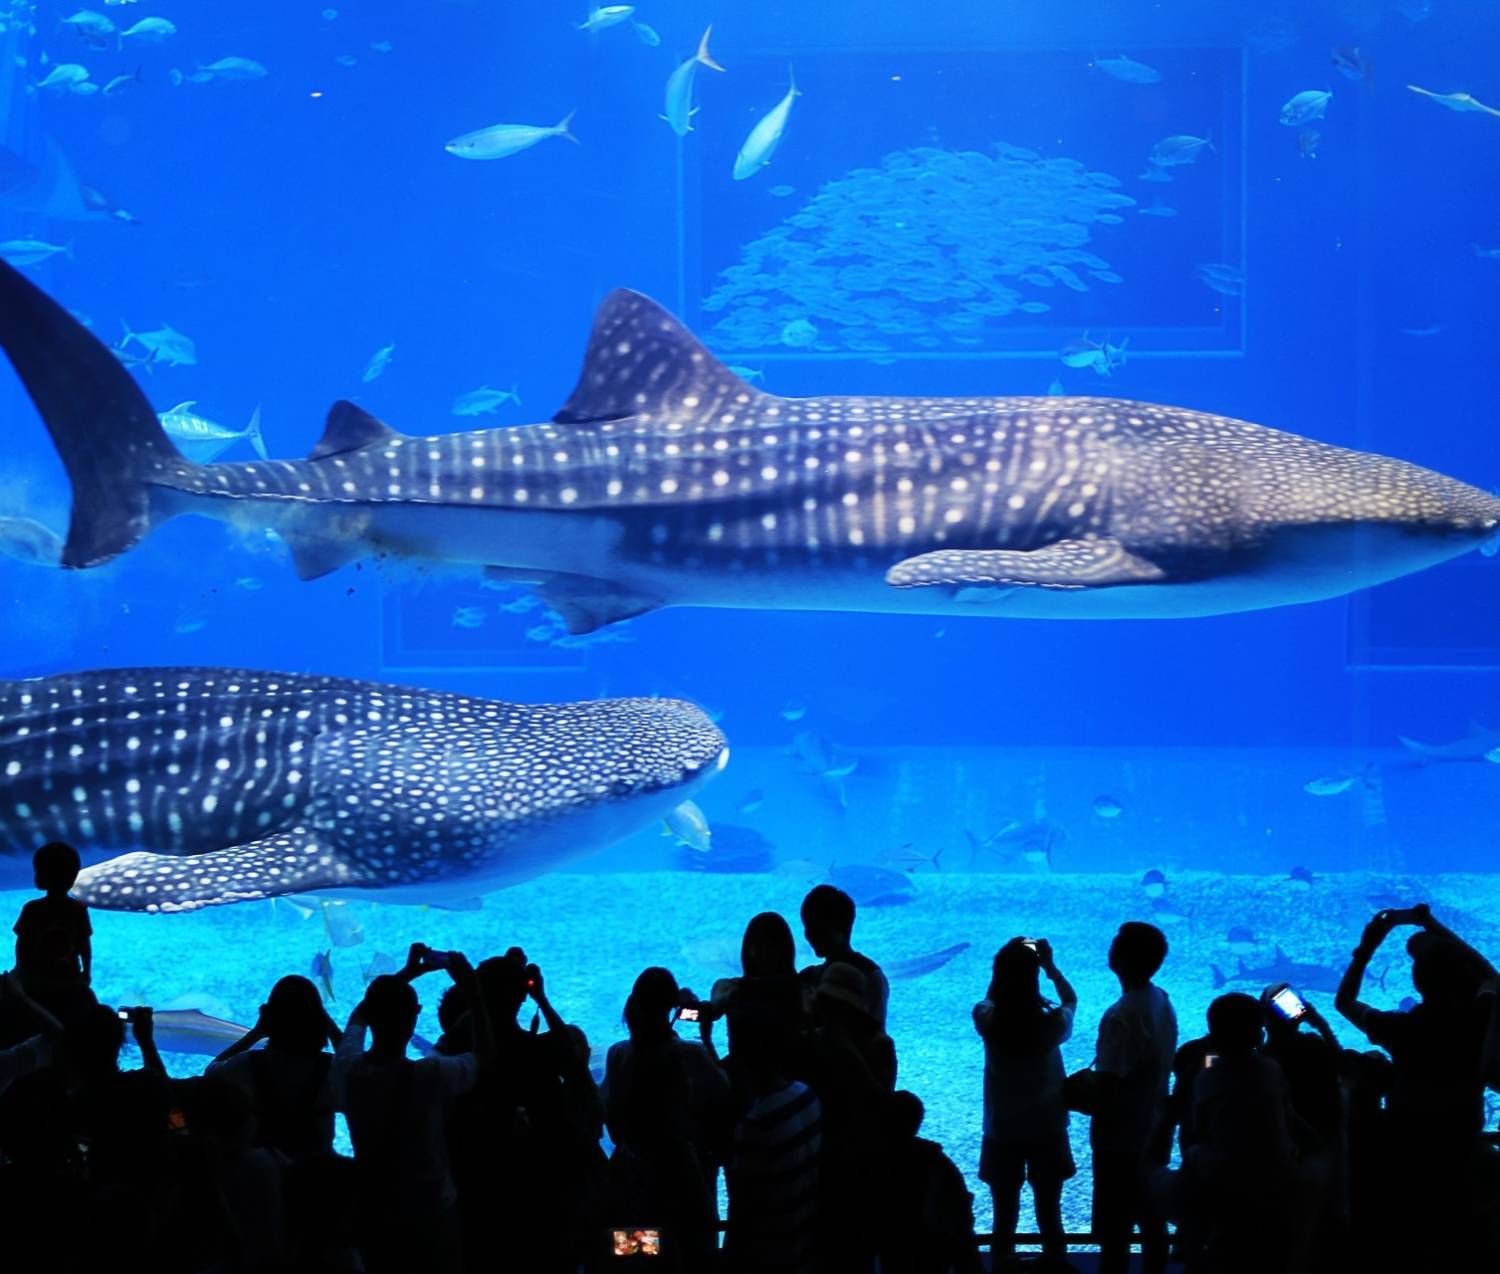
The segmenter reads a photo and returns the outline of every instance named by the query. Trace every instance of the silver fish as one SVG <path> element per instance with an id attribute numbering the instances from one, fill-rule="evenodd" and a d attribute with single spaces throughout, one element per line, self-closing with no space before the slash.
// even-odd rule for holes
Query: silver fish
<path id="1" fill-rule="evenodd" d="M 577 111 L 570 111 L 558 124 L 549 127 L 514 124 L 497 124 L 462 135 L 448 142 L 443 148 L 449 153 L 461 158 L 473 160 L 494 160 L 511 156 L 550 138 L 559 137 L 580 144 L 568 127 Z"/>
<path id="2" fill-rule="evenodd" d="M 670 75 L 666 85 L 664 113 L 663 117 L 678 136 L 685 136 L 691 129 L 691 116 L 697 112 L 692 103 L 694 83 L 698 67 L 703 66 L 722 72 L 725 68 L 715 61 L 709 51 L 708 44 L 712 29 L 712 24 L 704 32 L 694 55 L 680 64 Z"/>

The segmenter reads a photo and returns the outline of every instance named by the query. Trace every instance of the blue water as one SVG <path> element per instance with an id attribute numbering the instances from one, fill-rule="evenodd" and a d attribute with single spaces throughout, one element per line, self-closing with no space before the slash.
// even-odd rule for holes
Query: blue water
<path id="1" fill-rule="evenodd" d="M 198 363 L 139 375 L 160 411 L 182 401 L 234 429 L 260 404 L 272 456 L 305 455 L 332 400 L 348 396 L 409 433 L 465 428 L 450 404 L 480 385 L 520 391 L 489 422 L 543 421 L 571 391 L 594 305 L 617 285 L 653 294 L 776 393 L 974 394 L 1104 392 L 1213 411 L 1411 460 L 1487 487 L 1500 482 L 1493 432 L 1500 263 L 1475 250 L 1500 247 L 1500 118 L 1445 110 L 1406 85 L 1500 101 L 1500 31 L 1482 0 L 1284 6 L 1241 4 L 642 4 L 661 45 L 650 48 L 629 24 L 586 35 L 583 5 L 345 1 L 235 7 L 165 0 L 99 9 L 122 26 L 152 13 L 179 29 L 161 45 L 91 49 L 57 22 L 76 8 L 48 2 L 0 36 L 0 143 L 33 160 L 49 138 L 77 175 L 137 221 L 57 217 L 68 187 L 0 192 L 0 235 L 74 246 L 29 273 L 109 340 L 166 322 L 196 342 Z M 861 914 L 855 944 L 885 961 L 970 942 L 942 971 L 894 987 L 891 1012 L 905 1083 L 928 1098 L 930 1126 L 973 1175 L 981 1058 L 966 1017 L 995 946 L 1016 932 L 1048 933 L 1085 999 L 1069 1064 L 1089 1060 L 1089 1030 L 1110 996 L 1101 955 L 1115 923 L 1150 913 L 1136 882 L 1151 867 L 1171 878 L 1173 955 L 1163 975 L 1187 1029 L 1200 1021 L 1231 924 L 1297 959 L 1337 963 L 1380 892 L 1428 898 L 1495 950 L 1493 819 L 1500 766 L 1410 764 L 1398 737 L 1442 743 L 1500 719 L 1495 562 L 1474 555 L 1343 601 L 1195 621 L 1082 624 L 670 609 L 610 631 L 623 640 L 560 646 L 544 615 L 464 574 L 358 566 L 300 584 L 276 541 L 180 518 L 108 569 L 64 575 L 0 558 L 4 677 L 124 664 L 207 664 L 333 673 L 526 701 L 657 693 L 696 698 L 720 719 L 736 758 L 701 800 L 710 820 L 754 827 L 775 847 L 773 871 L 723 876 L 682 871 L 672 842 L 651 832 L 464 914 L 360 906 L 366 940 L 334 955 L 340 1007 L 357 999 L 362 964 L 415 938 L 484 955 L 518 941 L 544 960 L 559 1004 L 603 1049 L 637 969 L 663 962 L 696 987 L 717 975 L 750 913 L 795 902 L 831 865 L 881 862 L 914 878 L 910 902 Z M 1082 290 L 1004 280 L 1048 309 L 945 324 L 963 305 L 946 293 L 884 333 L 854 293 L 768 299 L 777 320 L 726 329 L 709 300 L 767 233 L 820 234 L 813 198 L 856 198 L 860 172 L 969 153 L 993 202 L 909 206 L 924 241 L 954 228 L 994 258 L 1019 230 L 995 215 L 1019 167 L 1066 159 L 1130 200 L 1083 228 L 1112 283 L 1082 271 Z M 205 997 L 248 1021 L 270 981 L 328 946 L 321 924 L 255 905 L 182 918 L 101 917 L 96 968 L 105 994 L 131 1000 Z M 66 527 L 67 484 L 34 411 L 7 374 L 0 511 Z M 445 153 L 452 137 L 499 121 L 551 126 L 573 109 L 577 147 L 557 138 L 492 164 Z M 659 119 L 665 81 L 711 20 L 722 74 L 699 70 L 694 130 L 681 140 Z M 745 135 L 786 93 L 789 65 L 801 91 L 773 163 L 741 183 L 730 172 Z M 969 848 L 1013 820 L 1056 825 L 1051 868 Z M 806 729 L 856 763 L 841 803 L 785 753 Z M 45 57 L 87 66 L 96 84 L 141 68 L 121 94 L 28 93 Z M 1214 141 L 1168 184 L 1142 181 L 1153 145 L 1176 133 Z M 1129 345 L 1110 379 L 1060 364 L 1057 350 L 1083 335 Z M 1286 100 L 1304 89 L 1334 90 L 1315 146 L 1277 121 Z M 173 85 L 168 75 L 232 54 L 264 65 L 263 79 Z M 1158 84 L 1123 83 L 1090 64 L 1122 53 L 1161 72 Z M 1335 45 L 1357 46 L 1372 69 L 1369 91 L 1330 64 Z M 1377 781 L 1321 798 L 1306 783 L 1370 765 Z M 1225 296 L 1194 277 L 1205 262 L 1242 272 L 1242 296 Z M 842 264 L 889 266 L 890 240 L 867 233 Z M 780 337 L 804 313 L 820 333 L 810 347 Z M 1285 892 L 1294 865 L 1316 873 L 1315 893 Z M 370 356 L 393 343 L 388 369 L 362 383 Z M 1397 966 L 1380 995 L 1406 994 Z M 1158 197 L 1176 217 L 1141 216 Z"/>

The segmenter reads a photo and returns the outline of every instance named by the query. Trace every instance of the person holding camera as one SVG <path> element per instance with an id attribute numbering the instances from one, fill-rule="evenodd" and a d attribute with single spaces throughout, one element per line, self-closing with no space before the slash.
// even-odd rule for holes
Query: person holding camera
<path id="1" fill-rule="evenodd" d="M 1061 1211 L 1062 1185 L 1076 1173 L 1068 1135 L 1069 1117 L 1063 1103 L 1064 1066 L 1060 1047 L 1070 1038 L 1079 997 L 1059 969 L 1048 941 L 1015 937 L 995 952 L 987 995 L 973 1007 L 973 1022 L 984 1046 L 983 1131 L 979 1178 L 990 1186 L 994 1205 L 992 1257 L 997 1269 L 1016 1258 L 1014 1244 L 1023 1185 L 1030 1179 L 1037 1223 L 1043 1242 L 1043 1259 L 1057 1268 L 1068 1268 Z M 1040 991 L 1040 975 L 1045 973 L 1057 993 L 1058 1004 L 1051 1004 Z"/>
<path id="2" fill-rule="evenodd" d="M 473 1089 L 495 1054 L 489 1015 L 473 969 L 461 952 L 439 952 L 415 943 L 401 972 L 374 978 L 348 1020 L 330 1071 L 336 1108 L 346 1114 L 360 1178 L 362 1249 L 368 1274 L 420 1269 L 438 1274 L 459 1274 L 462 1262 L 457 1196 L 444 1137 L 444 1116 L 456 1098 Z M 436 1055 L 415 1061 L 406 1058 L 421 1007 L 412 984 L 418 977 L 442 969 L 466 991 L 474 1051 L 453 1056 Z"/>
<path id="3" fill-rule="evenodd" d="M 610 1225 L 648 1226 L 661 1230 L 663 1266 L 684 1271 L 704 1268 L 712 1259 L 717 1224 L 716 1171 L 704 1133 L 730 1095 L 729 1079 L 702 1045 L 680 1039 L 674 1028 L 681 1015 L 695 1021 L 701 1014 L 697 998 L 665 968 L 651 967 L 640 973 L 623 1009 L 629 1037 L 608 1049 L 602 1092 L 607 1126 L 615 1146 L 609 1171 L 608 1206 Z"/>
<path id="4" fill-rule="evenodd" d="M 1380 1213 L 1407 1219 L 1394 1236 L 1403 1258 L 1443 1259 L 1463 1257 L 1464 1236 L 1478 1220 L 1469 1210 L 1470 1170 L 1484 1119 L 1485 1045 L 1490 1015 L 1480 990 L 1497 974 L 1487 960 L 1434 917 L 1426 903 L 1411 908 L 1379 910 L 1367 924 L 1338 989 L 1334 1007 L 1392 1059 L 1391 1087 L 1385 1103 L 1384 1140 L 1387 1162 L 1378 1186 L 1389 1203 Z M 1419 1002 L 1407 1012 L 1378 1010 L 1360 999 L 1368 964 L 1392 931 L 1399 926 L 1416 926 L 1406 945 Z M 1417 1228 L 1437 1234 L 1431 1245 Z"/>

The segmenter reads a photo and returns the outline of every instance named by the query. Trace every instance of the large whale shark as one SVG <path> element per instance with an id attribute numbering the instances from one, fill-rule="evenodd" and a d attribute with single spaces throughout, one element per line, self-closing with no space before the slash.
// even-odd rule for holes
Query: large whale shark
<path id="1" fill-rule="evenodd" d="M 210 668 L 114 669 L 0 683 L 0 861 L 17 887 L 37 845 L 58 838 L 78 846 L 87 864 L 74 891 L 92 907 L 167 913 L 301 892 L 455 906 L 532 877 L 647 826 L 687 799 L 727 763 L 726 739 L 701 709 L 680 700 L 636 698 L 544 705 L 523 705 L 329 677 Z"/>
<path id="2" fill-rule="evenodd" d="M 1424 568 L 1486 542 L 1500 525 L 1500 498 L 1424 468 L 1196 410 L 1094 398 L 776 397 L 745 384 L 653 301 L 629 291 L 612 292 L 598 312 L 576 390 L 550 423 L 421 437 L 402 435 L 349 402 L 336 402 L 308 459 L 197 465 L 176 451 L 142 393 L 111 353 L 53 301 L 13 270 L 0 266 L 0 340 L 44 419 L 73 483 L 74 501 L 63 565 L 89 567 L 123 553 L 164 519 L 191 512 L 280 533 L 305 579 L 359 558 L 387 556 L 479 564 L 497 578 L 531 582 L 575 633 L 672 604 L 1076 618 L 1203 616 L 1328 598 Z"/>

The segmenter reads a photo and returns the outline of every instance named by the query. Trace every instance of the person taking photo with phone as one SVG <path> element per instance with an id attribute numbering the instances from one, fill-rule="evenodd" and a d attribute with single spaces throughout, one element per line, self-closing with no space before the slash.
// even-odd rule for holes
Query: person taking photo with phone
<path id="1" fill-rule="evenodd" d="M 1015 1241 L 1023 1183 L 1031 1182 L 1038 1229 L 1043 1238 L 1043 1259 L 1054 1268 L 1068 1269 L 1061 1211 L 1063 1184 L 1077 1173 L 1068 1136 L 1069 1116 L 1063 1102 L 1064 1066 L 1060 1047 L 1070 1039 L 1079 997 L 1056 964 L 1049 941 L 1015 937 L 995 952 L 987 995 L 973 1009 L 973 1023 L 984 1045 L 983 1130 L 979 1175 L 991 1188 L 994 1206 L 992 1256 L 997 1269 L 1015 1258 Z M 1043 996 L 1039 983 L 1045 973 L 1057 995 L 1056 1005 Z"/>

